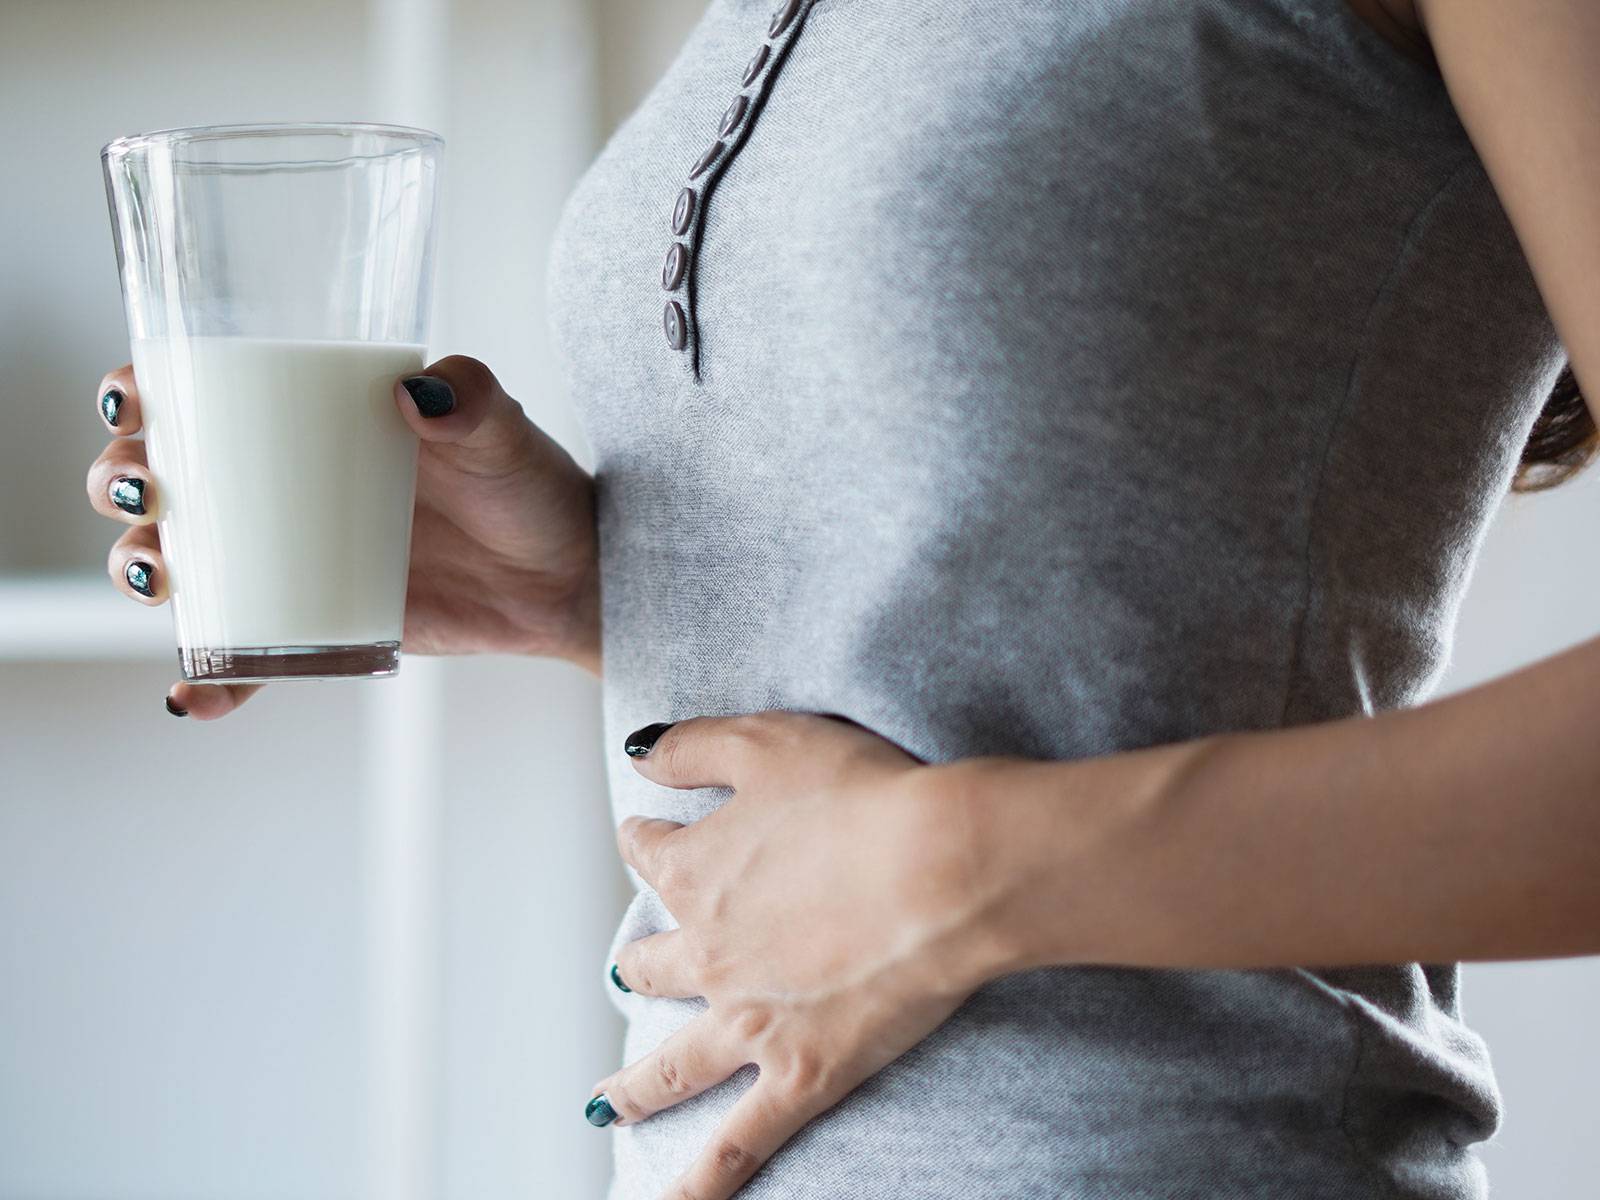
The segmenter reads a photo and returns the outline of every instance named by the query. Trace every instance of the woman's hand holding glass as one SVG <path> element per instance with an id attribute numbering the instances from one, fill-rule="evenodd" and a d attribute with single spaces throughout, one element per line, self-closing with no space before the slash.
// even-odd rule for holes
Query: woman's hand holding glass
<path id="1" fill-rule="evenodd" d="M 592 478 L 560 447 L 533 424 L 483 363 L 451 355 L 394 387 L 396 406 L 420 441 L 404 637 L 405 652 L 422 654 L 521 653 L 564 658 L 599 672 L 598 574 Z M 156 531 L 161 499 L 141 438 L 140 396 L 131 364 L 108 374 L 100 384 L 98 410 L 114 439 L 91 466 L 86 484 L 95 511 L 129 526 L 110 551 L 107 568 L 117 589 L 145 605 L 161 605 L 169 598 L 169 583 Z M 225 716 L 257 690 L 258 686 L 178 683 L 168 695 L 168 710 L 205 720 Z"/>

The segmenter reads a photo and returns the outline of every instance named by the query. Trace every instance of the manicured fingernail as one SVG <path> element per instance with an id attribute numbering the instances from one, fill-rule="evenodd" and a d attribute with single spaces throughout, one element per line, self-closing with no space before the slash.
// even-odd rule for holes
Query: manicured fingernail
<path id="1" fill-rule="evenodd" d="M 642 758 L 649 754 L 659 739 L 675 723 L 655 723 L 642 728 L 629 735 L 625 742 L 625 752 L 629 757 Z"/>
<path id="2" fill-rule="evenodd" d="M 113 388 L 107 390 L 100 399 L 99 405 L 101 414 L 107 425 L 113 428 L 118 427 L 120 416 L 120 411 L 125 399 L 124 395 L 120 390 Z"/>
<path id="3" fill-rule="evenodd" d="M 171 715 L 182 718 L 188 716 L 188 710 L 181 707 L 176 704 L 170 695 L 165 698 L 165 705 L 166 709 Z"/>
<path id="4" fill-rule="evenodd" d="M 110 499 L 116 507 L 132 515 L 144 515 L 146 511 L 144 496 L 146 486 L 144 480 L 134 477 L 123 476 L 113 480 L 109 490 Z"/>
<path id="5" fill-rule="evenodd" d="M 130 560 L 125 567 L 125 578 L 129 586 L 136 592 L 148 598 L 154 598 L 153 581 L 153 565 L 139 560 Z"/>
<path id="6" fill-rule="evenodd" d="M 455 408 L 455 397 L 449 384 L 441 378 L 423 375 L 402 380 L 402 384 L 411 396 L 420 414 L 426 418 L 436 418 L 449 414 Z"/>
<path id="7" fill-rule="evenodd" d="M 606 1127 L 617 1119 L 617 1113 L 606 1095 L 602 1093 L 589 1101 L 585 1108 L 585 1119 L 593 1126 L 600 1128 Z"/>
<path id="8" fill-rule="evenodd" d="M 617 964 L 612 964 L 610 971 L 610 979 L 614 986 L 620 991 L 624 993 L 632 993 L 632 989 L 623 981 Z"/>

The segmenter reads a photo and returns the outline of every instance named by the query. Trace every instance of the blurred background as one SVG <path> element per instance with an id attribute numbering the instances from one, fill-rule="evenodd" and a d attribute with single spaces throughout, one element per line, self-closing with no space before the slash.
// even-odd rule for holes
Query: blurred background
<path id="1" fill-rule="evenodd" d="M 588 460 L 549 356 L 543 294 L 546 246 L 565 194 L 606 137 L 675 53 L 702 0 L 0 0 L 0 97 L 10 170 L 0 197 L 0 930 L 0 1200 L 601 1197 L 608 1168 L 607 1138 L 580 1120 L 589 1085 L 616 1064 L 619 1032 L 603 995 L 603 953 L 623 896 L 604 803 L 597 687 L 565 665 L 511 660 L 410 661 L 394 682 L 271 687 L 234 718 L 204 727 L 171 719 L 160 703 L 176 673 L 169 618 L 115 597 L 100 568 L 116 530 L 89 512 L 80 480 L 105 440 L 93 408 L 97 379 L 128 357 L 97 151 L 115 135 L 176 125 L 284 120 L 363 120 L 428 126 L 448 137 L 434 352 L 482 357 L 543 426 Z M 1485 1152 L 1499 1196 L 1565 1195 L 1586 1175 L 1600 1111 L 1584 1082 L 1600 1064 L 1600 961 L 1468 968 L 1467 1014 L 1490 1039 L 1510 1109 L 1505 1131 Z M 1463 616 L 1449 687 L 1465 686 L 1600 632 L 1600 478 L 1507 504 L 1485 549 Z"/>

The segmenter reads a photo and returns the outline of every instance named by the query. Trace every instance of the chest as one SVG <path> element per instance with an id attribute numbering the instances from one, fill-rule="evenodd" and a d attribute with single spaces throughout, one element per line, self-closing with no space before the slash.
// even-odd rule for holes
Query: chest
<path id="1" fill-rule="evenodd" d="M 911 429 L 968 430 L 977 403 L 998 435 L 1051 445 L 1065 436 L 1143 437 L 1115 419 L 1118 396 L 1200 370 L 1222 358 L 1312 353 L 1341 343 L 1361 314 L 1343 309 L 1394 254 L 1389 234 L 1431 184 L 1428 142 L 1412 126 L 1380 123 L 1290 3 L 1014 0 L 951 0 L 934 8 L 901 0 L 803 1 L 776 37 L 770 0 L 715 0 L 672 68 L 612 140 L 569 202 L 553 265 L 553 307 L 579 405 L 600 454 L 628 455 L 648 430 L 694 424 L 703 462 L 727 439 L 767 455 L 802 445 L 837 453 L 839 436 L 891 443 Z M 1320 17 L 1351 19 L 1340 0 L 1313 0 Z"/>

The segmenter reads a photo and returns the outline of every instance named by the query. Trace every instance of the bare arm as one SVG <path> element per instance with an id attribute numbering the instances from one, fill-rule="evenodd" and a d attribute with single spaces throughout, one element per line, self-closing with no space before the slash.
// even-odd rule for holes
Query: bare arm
<path id="1" fill-rule="evenodd" d="M 1595 412 L 1600 396 L 1600 7 L 1591 0 L 1415 0 L 1452 98 L 1516 229 L 1554 321 Z"/>
<path id="2" fill-rule="evenodd" d="M 1228 737 L 1085 765 L 1017 764 L 985 773 L 958 766 L 969 789 L 1020 788 L 1017 825 L 992 852 L 1023 885 L 1007 893 L 1000 933 L 1016 963 L 1110 961 L 1148 965 L 1244 966 L 1534 957 L 1600 953 L 1600 645 L 1599 639 L 1465 694 L 1404 712 L 1267 734 Z M 1591 0 L 1420 0 L 1417 5 L 1454 100 L 1518 233 L 1592 407 L 1600 396 L 1600 7 Z M 1050 847 L 1069 847 L 1069 862 L 1049 861 Z M 1084 802 L 1062 806 L 1062 791 Z"/>
<path id="3" fill-rule="evenodd" d="M 1600 953 L 1600 649 L 1600 639 L 1502 679 L 1420 708 L 1282 731 L 1229 736 L 1078 764 L 970 763 L 948 768 L 979 801 L 1006 791 L 1011 814 L 1003 838 L 989 841 L 987 877 L 1007 880 L 995 923 L 1005 967 L 1091 962 L 1157 966 L 1240 967 L 1525 958 Z"/>

